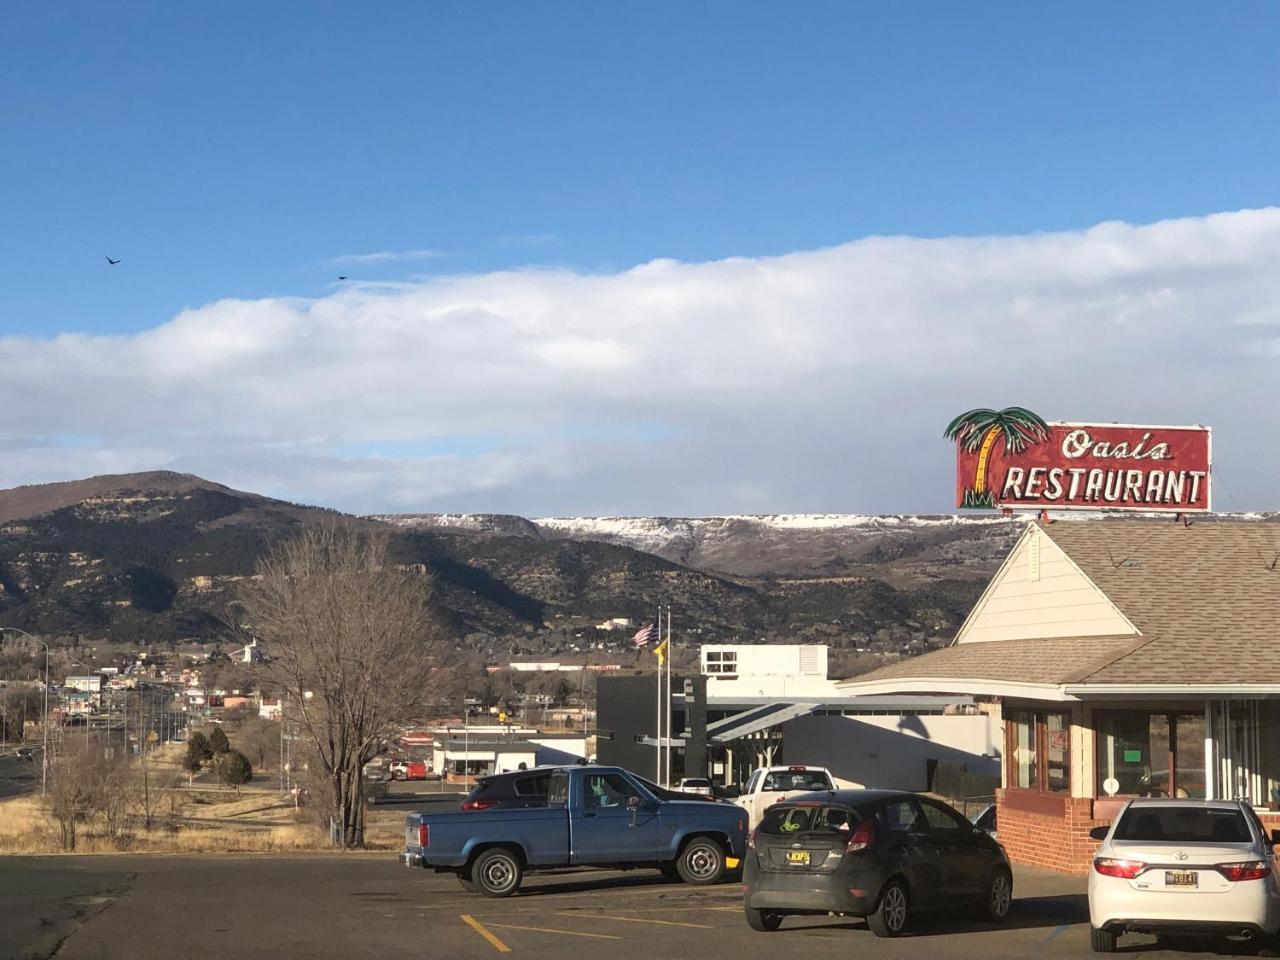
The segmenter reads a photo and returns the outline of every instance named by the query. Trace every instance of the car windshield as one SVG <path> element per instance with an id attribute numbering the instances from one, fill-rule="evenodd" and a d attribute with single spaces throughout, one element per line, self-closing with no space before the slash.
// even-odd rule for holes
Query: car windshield
<path id="1" fill-rule="evenodd" d="M 700 778 L 688 778 L 682 781 L 682 785 L 688 787 L 708 787 L 711 785 L 709 780 Z"/>
<path id="2" fill-rule="evenodd" d="M 1113 839 L 1122 842 L 1163 842 L 1179 844 L 1202 843 L 1249 843 L 1253 839 L 1244 816 L 1236 809 L 1193 806 L 1153 806 L 1130 807 L 1124 814 L 1114 833 Z"/>
<path id="3" fill-rule="evenodd" d="M 759 828 L 760 832 L 767 835 L 790 836 L 802 833 L 821 833 L 836 834 L 850 831 L 863 819 L 856 810 L 833 806 L 791 806 L 780 804 L 770 807 L 762 819 Z"/>
<path id="4" fill-rule="evenodd" d="M 804 770 L 796 771 L 772 771 L 767 774 L 762 785 L 762 791 L 768 792 L 787 791 L 807 791 L 832 789 L 831 781 L 825 772 Z"/>

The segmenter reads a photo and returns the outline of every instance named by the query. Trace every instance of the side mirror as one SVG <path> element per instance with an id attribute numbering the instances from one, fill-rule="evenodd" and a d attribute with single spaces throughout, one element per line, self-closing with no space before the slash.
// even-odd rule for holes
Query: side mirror
<path id="1" fill-rule="evenodd" d="M 740 788 L 736 785 L 726 785 L 720 792 L 722 797 L 728 799 L 735 799 L 741 796 Z"/>
<path id="2" fill-rule="evenodd" d="M 1092 840 L 1104 841 L 1110 831 L 1110 826 L 1098 826 L 1093 828 L 1089 831 L 1089 835 Z M 1273 831 L 1273 836 L 1280 833 L 1280 831 Z"/>
<path id="3" fill-rule="evenodd" d="M 628 809 L 635 810 L 641 806 L 641 798 L 636 795 L 628 796 L 627 803 Z"/>

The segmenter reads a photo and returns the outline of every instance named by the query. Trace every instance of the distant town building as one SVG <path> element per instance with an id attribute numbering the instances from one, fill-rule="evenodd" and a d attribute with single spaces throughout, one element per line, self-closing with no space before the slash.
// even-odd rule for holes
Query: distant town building
<path id="1" fill-rule="evenodd" d="M 636 622 L 630 618 L 611 618 L 597 625 L 596 629 L 607 631 L 622 630 L 633 628 Z"/>

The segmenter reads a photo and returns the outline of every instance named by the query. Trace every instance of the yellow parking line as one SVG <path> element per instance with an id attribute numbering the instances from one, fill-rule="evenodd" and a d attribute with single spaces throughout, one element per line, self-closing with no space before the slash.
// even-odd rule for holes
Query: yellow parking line
<path id="1" fill-rule="evenodd" d="M 566 930 L 497 923 L 490 922 L 490 926 L 502 929 L 510 929 L 573 936 L 596 939 L 620 940 L 624 938 L 617 936 L 588 933 Z"/>
<path id="2" fill-rule="evenodd" d="M 632 922 L 705 929 L 715 929 L 711 925 L 665 920 L 600 914 L 596 913 L 578 912 L 573 913 L 559 912 L 558 915 L 564 916 L 587 917 L 625 922 Z"/>
<path id="3" fill-rule="evenodd" d="M 498 952 L 502 953 L 511 952 L 511 948 L 489 930 L 472 916 L 467 914 L 459 915 L 463 921 L 480 935 Z"/>

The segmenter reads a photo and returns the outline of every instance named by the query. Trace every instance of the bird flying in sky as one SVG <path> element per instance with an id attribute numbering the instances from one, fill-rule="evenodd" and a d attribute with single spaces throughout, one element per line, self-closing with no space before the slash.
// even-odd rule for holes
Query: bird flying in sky
<path id="1" fill-rule="evenodd" d="M 109 265 L 117 265 L 122 261 L 119 259 L 113 259 L 106 255 L 106 259 Z"/>

